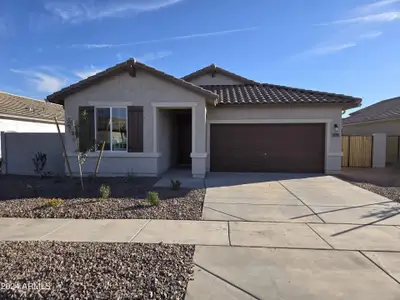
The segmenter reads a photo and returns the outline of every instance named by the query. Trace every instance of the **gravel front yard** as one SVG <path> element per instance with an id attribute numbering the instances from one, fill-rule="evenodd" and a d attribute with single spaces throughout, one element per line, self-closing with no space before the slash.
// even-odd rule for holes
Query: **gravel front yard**
<path id="1" fill-rule="evenodd" d="M 393 168 L 374 169 L 350 168 L 344 168 L 341 174 L 337 176 L 338 178 L 353 184 L 359 187 L 375 193 L 380 195 L 386 197 L 391 200 L 400 202 L 400 170 Z"/>
<path id="2" fill-rule="evenodd" d="M 99 178 L 93 183 L 86 179 L 85 190 L 81 192 L 79 181 L 67 179 L 61 180 L 52 178 L 40 179 L 35 177 L 4 176 L 0 178 L 0 217 L 50 218 L 105 219 L 121 219 L 138 218 L 161 219 L 190 220 L 197 220 L 201 219 L 203 201 L 205 194 L 205 189 L 182 189 L 175 191 L 168 188 L 152 188 L 157 179 L 151 178 L 136 178 L 132 179 L 122 178 Z M 158 193 L 161 203 L 157 206 L 151 206 L 146 200 L 147 191 L 154 191 Z M 111 196 L 107 199 L 100 199 L 98 190 L 103 183 L 109 185 L 111 190 Z M 46 201 L 53 198 L 64 200 L 53 207 L 46 205 Z"/>
<path id="3" fill-rule="evenodd" d="M 188 282 L 192 276 L 192 262 L 194 247 L 189 245 L 141 244 L 125 243 L 121 244 L 113 243 L 76 243 L 54 242 L 0 242 L 0 299 L 183 299 Z"/>

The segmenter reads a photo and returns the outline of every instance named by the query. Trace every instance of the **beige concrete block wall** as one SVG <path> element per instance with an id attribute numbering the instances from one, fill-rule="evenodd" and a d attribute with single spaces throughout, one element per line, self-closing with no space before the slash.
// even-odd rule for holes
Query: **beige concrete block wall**
<path id="1" fill-rule="evenodd" d="M 394 120 L 390 121 L 386 121 L 358 124 L 343 124 L 343 135 L 371 135 L 375 133 L 384 133 L 388 135 L 400 136 L 400 120 Z"/>
<path id="2" fill-rule="evenodd" d="M 386 134 L 378 133 L 374 134 L 373 135 L 373 148 L 372 155 L 373 153 L 372 162 L 373 168 L 384 168 L 386 165 L 386 154 L 387 136 Z"/>
<path id="3" fill-rule="evenodd" d="M 47 157 L 46 163 L 43 172 L 50 172 L 54 175 L 60 174 L 60 175 L 64 174 L 64 160 L 61 140 L 58 133 L 26 133 L 2 132 L 1 137 L 2 142 L 1 144 L 4 169 L 1 171 L 5 174 L 28 175 L 39 175 L 34 172 L 34 165 L 32 160 L 38 152 L 46 153 Z"/>
<path id="4" fill-rule="evenodd" d="M 210 152 L 209 137 L 210 124 L 214 122 L 223 122 L 228 121 L 237 122 L 260 123 L 285 123 L 289 122 L 294 123 L 308 122 L 321 123 L 326 123 L 326 146 L 325 169 L 325 173 L 338 173 L 341 169 L 341 157 L 342 153 L 341 144 L 341 137 L 332 137 L 333 126 L 336 124 L 341 128 L 341 114 L 342 110 L 340 106 L 332 106 L 328 107 L 324 106 L 296 106 L 292 105 L 263 107 L 258 105 L 241 106 L 223 107 L 219 106 L 215 107 L 211 106 L 207 107 L 208 132 L 207 147 Z M 207 168 L 209 171 L 210 162 L 208 157 L 207 162 Z"/>

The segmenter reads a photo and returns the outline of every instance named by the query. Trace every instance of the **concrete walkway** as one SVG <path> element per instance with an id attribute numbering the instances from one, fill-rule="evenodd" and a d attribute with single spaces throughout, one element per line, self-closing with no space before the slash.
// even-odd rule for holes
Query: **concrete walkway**
<path id="1" fill-rule="evenodd" d="M 400 227 L 379 225 L 368 226 L 315 223 L 302 224 L 298 223 L 244 222 L 228 221 L 185 221 L 163 220 L 90 220 L 68 219 L 24 219 L 2 218 L 0 222 L 0 240 L 48 240 L 86 242 L 125 242 L 187 244 L 218 246 L 229 246 L 281 248 L 322 249 L 381 251 L 400 251 Z"/>

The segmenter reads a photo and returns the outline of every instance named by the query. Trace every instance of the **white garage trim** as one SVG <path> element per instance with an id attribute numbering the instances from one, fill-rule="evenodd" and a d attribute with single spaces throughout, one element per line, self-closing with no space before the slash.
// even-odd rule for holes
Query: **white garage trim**
<path id="1" fill-rule="evenodd" d="M 339 156 L 338 153 L 327 154 L 330 148 L 331 129 L 332 123 L 332 119 L 239 119 L 237 120 L 228 119 L 224 120 L 207 120 L 207 151 L 208 155 L 207 164 L 207 171 L 210 172 L 210 155 L 211 151 L 210 146 L 210 132 L 211 124 L 301 124 L 324 123 L 326 124 L 325 129 L 325 171 L 326 171 L 328 156 Z"/>

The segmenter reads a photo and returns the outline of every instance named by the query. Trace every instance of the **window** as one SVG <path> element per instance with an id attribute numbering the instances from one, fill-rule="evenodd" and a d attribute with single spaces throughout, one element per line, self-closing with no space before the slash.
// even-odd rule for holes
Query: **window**
<path id="1" fill-rule="evenodd" d="M 124 107 L 120 107 L 106 108 L 100 107 L 96 109 L 96 138 L 97 144 L 101 144 L 105 141 L 104 151 L 127 151 L 127 109 Z"/>

